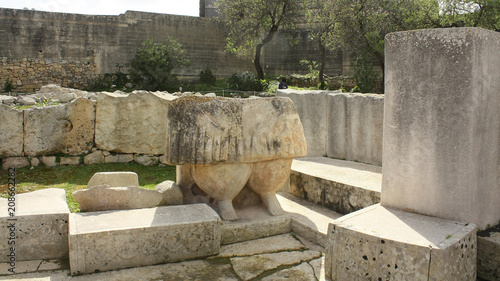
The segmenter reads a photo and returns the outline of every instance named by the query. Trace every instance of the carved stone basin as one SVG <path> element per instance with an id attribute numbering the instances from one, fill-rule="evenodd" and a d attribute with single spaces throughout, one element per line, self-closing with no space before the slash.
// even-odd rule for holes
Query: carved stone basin
<path id="1" fill-rule="evenodd" d="M 238 219 L 233 208 L 232 201 L 245 185 L 260 195 L 264 204 L 272 215 L 278 215 L 284 213 L 276 198 L 276 192 L 288 179 L 293 158 L 307 155 L 307 149 L 302 125 L 295 107 L 289 98 L 230 99 L 226 98 L 182 97 L 170 102 L 167 124 L 167 143 L 165 161 L 177 166 L 177 183 L 183 191 L 185 204 L 196 203 L 196 198 L 192 190 L 195 185 L 216 200 L 221 217 L 226 220 Z"/>

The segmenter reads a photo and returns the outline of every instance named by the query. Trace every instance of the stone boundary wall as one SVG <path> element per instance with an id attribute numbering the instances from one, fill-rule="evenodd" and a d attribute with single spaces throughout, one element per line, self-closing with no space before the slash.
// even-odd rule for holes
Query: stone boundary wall
<path id="1" fill-rule="evenodd" d="M 91 86 L 92 80 L 97 78 L 96 67 L 91 57 L 85 60 L 46 59 L 32 58 L 15 58 L 1 57 L 0 77 L 3 79 L 0 86 L 3 90 L 7 77 L 11 81 L 17 92 L 33 92 L 39 89 L 44 85 L 51 84 L 58 84 L 64 87 L 79 88 L 85 88 Z"/>
<path id="2" fill-rule="evenodd" d="M 142 164 L 153 165 L 160 162 L 166 146 L 166 117 L 168 105 L 177 95 L 160 92 L 135 91 L 129 94 L 125 94 L 118 91 L 114 93 L 91 93 L 62 88 L 52 85 L 44 87 L 37 95 L 63 100 L 68 95 L 73 97 L 73 101 L 55 106 L 33 107 L 22 110 L 16 110 L 5 104 L 0 105 L 0 157 L 3 163 L 3 168 L 43 164 L 50 166 L 62 164 L 90 164 L 106 162 L 129 162 L 134 161 Z M 300 116 L 304 129 L 308 150 L 308 156 L 323 156 L 366 163 L 381 166 L 383 105 L 384 95 L 340 93 L 324 91 L 307 91 L 281 90 L 276 95 L 291 98 Z"/>
<path id="3" fill-rule="evenodd" d="M 278 90 L 276 96 L 285 96 L 291 98 L 298 111 L 303 124 L 308 148 L 308 156 L 317 157 L 328 157 L 382 166 L 383 123 L 384 105 L 384 95 L 373 94 L 346 93 L 327 91 L 309 91 L 287 90 Z"/>

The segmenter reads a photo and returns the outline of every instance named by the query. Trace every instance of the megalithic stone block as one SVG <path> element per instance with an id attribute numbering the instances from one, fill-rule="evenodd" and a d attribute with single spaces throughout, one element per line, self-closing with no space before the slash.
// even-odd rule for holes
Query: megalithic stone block
<path id="1" fill-rule="evenodd" d="M 167 123 L 167 143 L 164 161 L 177 165 L 177 183 L 183 192 L 185 204 L 197 202 L 192 189 L 197 186 L 217 202 L 219 213 L 224 220 L 236 220 L 237 216 L 233 208 L 232 201 L 245 186 L 259 194 L 263 203 L 272 215 L 281 215 L 283 211 L 276 197 L 276 192 L 285 184 L 289 177 L 293 158 L 307 155 L 307 148 L 302 125 L 297 111 L 289 98 L 270 98 L 236 99 L 199 97 L 183 97 L 173 101 L 169 104 Z"/>
<path id="2" fill-rule="evenodd" d="M 94 212 L 88 213 L 74 213 L 70 215 L 69 247 L 70 269 L 72 275 L 85 274 L 127 268 L 151 265 L 205 257 L 218 254 L 220 247 L 220 218 L 210 207 L 204 204 L 197 204 L 189 206 L 172 206 L 134 210 Z"/>
<path id="3" fill-rule="evenodd" d="M 500 219 L 500 179 L 499 175 L 500 162 L 500 33 L 478 28 L 455 28 L 408 31 L 389 34 L 386 38 L 386 89 L 384 121 L 383 177 L 381 205 L 457 221 L 473 223 L 483 230 L 488 224 L 497 225 Z"/>

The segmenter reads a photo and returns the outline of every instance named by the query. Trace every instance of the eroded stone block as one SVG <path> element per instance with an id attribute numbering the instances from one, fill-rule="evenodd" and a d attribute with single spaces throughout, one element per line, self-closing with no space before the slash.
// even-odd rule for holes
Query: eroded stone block
<path id="1" fill-rule="evenodd" d="M 95 186 L 104 185 L 108 185 L 112 187 L 122 187 L 135 186 L 139 186 L 138 177 L 137 173 L 131 172 L 99 172 L 95 173 L 89 181 L 87 185 L 88 188 Z"/>
<path id="2" fill-rule="evenodd" d="M 98 99 L 95 144 L 101 150 L 123 153 L 142 153 L 146 154 L 159 155 L 163 154 L 166 144 L 166 118 L 170 101 L 176 98 L 172 95 L 159 93 L 151 93 L 144 91 L 139 91 L 126 95 L 115 93 L 98 93 Z"/>
<path id="3" fill-rule="evenodd" d="M 7 243 L 0 243 L 0 262 L 5 262 L 9 261 L 10 247 L 14 245 L 8 245 L 8 238 L 12 236 L 8 226 L 13 223 L 15 224 L 15 257 L 17 261 L 54 259 L 63 258 L 68 256 L 68 217 L 70 212 L 66 202 L 66 195 L 63 189 L 52 188 L 16 195 L 15 217 L 11 217 L 7 215 L 8 205 L 7 199 L 0 199 L 0 208 L 5 211 L 0 214 L 0 239 Z M 14 218 L 17 221 L 9 221 Z"/>
<path id="4" fill-rule="evenodd" d="M 69 240 L 70 256 L 70 266 L 72 275 L 93 273 L 99 271 L 106 271 L 124 268 L 135 267 L 200 258 L 218 254 L 220 247 L 220 218 L 211 208 L 204 204 L 197 204 L 188 206 L 172 206 L 135 210 L 70 214 L 70 235 Z"/>
<path id="5" fill-rule="evenodd" d="M 356 280 L 361 276 L 368 279 L 379 280 L 476 280 L 476 259 L 477 249 L 475 224 L 465 224 L 384 207 L 375 205 L 340 218 L 330 224 L 327 243 L 325 267 L 327 276 L 334 280 Z"/>
<path id="6" fill-rule="evenodd" d="M 0 158 L 19 156 L 23 155 L 22 154 L 23 148 L 23 111 L 18 111 L 9 107 L 9 106 L 0 104 L 0 120 L 2 120 L 0 123 Z"/>
<path id="7" fill-rule="evenodd" d="M 68 104 L 62 105 L 43 107 L 34 107 L 24 111 L 24 151 L 26 155 L 33 156 L 62 153 L 72 155 L 78 155 L 88 153 L 93 146 L 95 117 L 95 102 L 81 98 Z"/>

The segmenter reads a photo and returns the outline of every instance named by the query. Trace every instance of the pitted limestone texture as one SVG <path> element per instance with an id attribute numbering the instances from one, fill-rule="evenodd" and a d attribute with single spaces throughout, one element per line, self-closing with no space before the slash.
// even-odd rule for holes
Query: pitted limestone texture
<path id="1" fill-rule="evenodd" d="M 361 276 L 368 279 L 377 280 L 476 280 L 476 258 L 477 250 L 475 225 L 460 223 L 383 207 L 377 204 L 337 219 L 330 225 L 326 250 L 325 266 L 326 276 L 334 280 L 355 280 Z"/>
<path id="2" fill-rule="evenodd" d="M 10 247 L 15 247 L 15 260 L 20 261 L 54 259 L 67 257 L 68 253 L 68 220 L 70 212 L 66 202 L 66 194 L 64 189 L 51 188 L 42 190 L 26 193 L 16 195 L 15 217 L 16 221 L 11 221 L 12 217 L 7 214 L 8 206 L 8 199 L 0 198 L 0 206 L 4 211 L 0 216 L 0 238 L 7 243 L 0 243 L 0 252 L 5 254 L 0 255 L 0 262 L 10 262 L 10 257 L 6 256 L 10 251 Z M 8 226 L 13 223 L 15 226 L 15 245 L 16 246 L 7 244 L 8 238 L 12 236 Z"/>
<path id="3" fill-rule="evenodd" d="M 69 249 L 70 265 L 72 275 L 86 274 L 132 267 L 136 267 L 205 257 L 218 254 L 220 247 L 220 218 L 211 208 L 204 204 L 196 204 L 189 206 L 170 206 L 135 210 L 83 213 L 70 215 Z"/>

